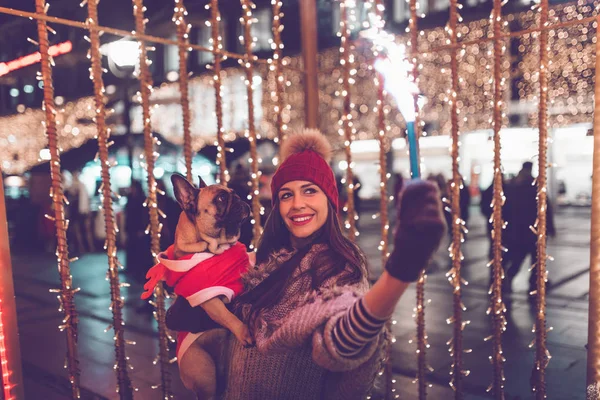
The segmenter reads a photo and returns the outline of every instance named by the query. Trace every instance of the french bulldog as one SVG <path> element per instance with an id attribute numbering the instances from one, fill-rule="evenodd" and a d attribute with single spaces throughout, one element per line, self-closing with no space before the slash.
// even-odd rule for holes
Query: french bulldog
<path id="1" fill-rule="evenodd" d="M 209 252 L 215 254 L 222 254 L 236 244 L 240 236 L 241 225 L 250 215 L 250 207 L 233 190 L 221 185 L 208 185 L 200 178 L 198 189 L 181 175 L 174 174 L 170 177 L 173 184 L 175 197 L 182 210 L 176 228 L 173 254 L 175 259 L 198 253 Z M 226 333 L 224 329 L 211 329 L 196 337 L 180 360 L 180 375 L 184 385 L 202 399 L 213 399 L 217 389 L 217 375 L 218 359 Z M 246 325 L 227 309 L 222 298 L 218 296 L 199 304 L 213 321 L 232 332 L 245 347 L 250 347 L 255 343 Z M 255 262 L 255 253 L 251 251 L 248 255 L 250 266 Z"/>
<path id="2" fill-rule="evenodd" d="M 171 178 L 176 199 L 182 209 L 175 232 L 174 251 L 175 258 L 178 259 L 189 254 L 208 252 L 219 255 L 237 243 L 239 238 L 241 225 L 250 215 L 250 207 L 233 190 L 221 185 L 207 185 L 199 176 L 199 188 L 196 188 L 180 174 L 173 174 Z M 253 341 L 247 327 L 233 314 L 228 310 L 220 297 L 215 297 L 205 302 L 200 305 L 215 322 L 228 329 L 245 345 L 252 345 Z M 255 253 L 251 252 L 248 256 L 252 257 Z"/>

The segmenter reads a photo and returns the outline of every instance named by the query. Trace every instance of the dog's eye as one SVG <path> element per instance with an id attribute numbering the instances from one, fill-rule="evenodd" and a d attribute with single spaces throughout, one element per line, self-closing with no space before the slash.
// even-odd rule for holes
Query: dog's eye
<path id="1" fill-rule="evenodd" d="M 225 195 L 220 195 L 217 197 L 217 201 L 222 202 L 226 201 L 225 200 Z"/>

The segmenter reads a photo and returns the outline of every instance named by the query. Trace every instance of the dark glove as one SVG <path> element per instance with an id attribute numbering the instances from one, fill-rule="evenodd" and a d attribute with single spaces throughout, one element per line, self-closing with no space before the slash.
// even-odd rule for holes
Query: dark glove
<path id="1" fill-rule="evenodd" d="M 439 190 L 435 184 L 429 181 L 415 180 L 408 182 L 400 193 L 399 208 L 397 212 L 397 223 L 394 241 L 394 248 L 386 264 L 386 269 L 390 275 L 405 282 L 413 282 L 417 280 L 421 271 L 425 269 L 429 260 L 440 244 L 446 229 L 446 224 L 442 209 Z"/>

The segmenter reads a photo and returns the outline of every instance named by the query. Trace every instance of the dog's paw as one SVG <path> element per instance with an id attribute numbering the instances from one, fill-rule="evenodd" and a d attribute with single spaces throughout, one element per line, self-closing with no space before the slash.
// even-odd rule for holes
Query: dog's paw
<path id="1" fill-rule="evenodd" d="M 240 326 L 232 332 L 241 343 L 246 348 L 255 346 L 254 345 L 254 340 L 252 336 L 249 331 L 248 327 L 244 324 L 240 324 Z"/>
<path id="2" fill-rule="evenodd" d="M 249 260 L 250 266 L 253 267 L 256 265 L 256 252 L 252 251 L 247 253 Z"/>

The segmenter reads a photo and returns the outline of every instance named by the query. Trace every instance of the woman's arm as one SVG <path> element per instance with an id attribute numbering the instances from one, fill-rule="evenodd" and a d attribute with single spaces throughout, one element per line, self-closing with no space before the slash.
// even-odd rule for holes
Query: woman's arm
<path id="1" fill-rule="evenodd" d="M 369 291 L 352 306 L 344 316 L 337 321 L 332 333 L 333 341 L 339 354 L 346 357 L 351 357 L 359 353 L 363 347 L 377 336 L 391 315 L 397 302 L 409 284 L 392 277 L 385 270 L 381 277 Z"/>
<path id="2" fill-rule="evenodd" d="M 398 212 L 398 225 L 395 236 L 394 250 L 387 261 L 384 272 L 371 289 L 338 320 L 333 330 L 333 342 L 339 355 L 350 357 L 358 354 L 364 346 L 378 335 L 386 321 L 392 314 L 397 303 L 408 286 L 409 282 L 416 281 L 421 271 L 424 270 L 430 258 L 439 245 L 445 229 L 445 223 L 442 213 L 438 190 L 432 183 L 424 181 L 411 181 L 403 191 Z"/>
<path id="3" fill-rule="evenodd" d="M 385 269 L 380 277 L 369 291 L 365 294 L 364 299 L 368 310 L 377 318 L 381 319 L 390 317 L 397 303 L 407 288 L 410 284 L 410 282 L 405 282 L 391 276 Z"/>

